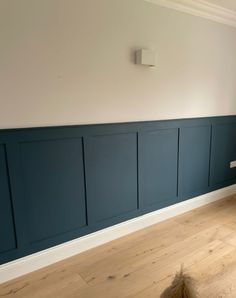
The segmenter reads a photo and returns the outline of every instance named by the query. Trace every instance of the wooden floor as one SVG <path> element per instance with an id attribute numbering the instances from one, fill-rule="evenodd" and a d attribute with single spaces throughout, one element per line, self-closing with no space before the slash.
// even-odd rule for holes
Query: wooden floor
<path id="1" fill-rule="evenodd" d="M 222 200 L 187 213 L 133 234 L 122 238 L 56 264 L 7 283 L 0 285 L 0 297 L 51 298 L 71 297 L 96 298 L 127 297 L 131 298 L 152 297 L 159 297 L 164 288 L 170 283 L 175 273 L 183 264 L 197 281 L 197 285 L 201 298 L 209 297 L 213 298 L 222 297 L 236 297 L 236 196 Z"/>

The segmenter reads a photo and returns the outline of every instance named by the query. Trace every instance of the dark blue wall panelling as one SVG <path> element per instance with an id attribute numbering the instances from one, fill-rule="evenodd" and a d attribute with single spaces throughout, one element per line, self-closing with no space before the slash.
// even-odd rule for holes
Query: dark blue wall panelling
<path id="1" fill-rule="evenodd" d="M 109 135 L 89 137 L 85 139 L 85 158 L 86 180 L 87 192 L 88 214 L 89 223 L 94 223 L 107 220 L 107 219 L 116 217 L 138 208 L 137 203 L 137 136 L 134 132 L 133 134 L 127 134 Z"/>
<path id="2" fill-rule="evenodd" d="M 7 166 L 5 145 L 0 145 L 0 200 L 0 255 L 16 248 L 16 242 L 14 226 L 13 218 L 13 214 L 11 198 L 8 175 L 8 171 Z"/>
<path id="3" fill-rule="evenodd" d="M 211 133 L 211 126 L 199 126 L 197 127 L 184 127 L 180 129 L 179 152 L 179 195 L 186 198 L 191 197 L 194 193 L 198 194 L 207 189 L 209 185 L 209 161 L 210 155 Z"/>
<path id="4" fill-rule="evenodd" d="M 236 183 L 236 169 L 230 169 L 230 161 L 236 160 L 236 116 L 223 117 L 129 123 L 59 127 L 1 130 L 0 135 L 0 263 L 4 263 L 109 226 L 187 199 L 202 194 Z"/>
<path id="5" fill-rule="evenodd" d="M 219 124 L 213 125 L 212 136 L 212 144 L 211 167 L 211 172 L 210 179 L 211 185 L 216 185 L 223 182 L 232 180 L 236 178 L 236 168 L 230 169 L 229 165 L 230 161 L 236 160 L 236 123 L 226 123 L 228 124 L 217 125 Z"/>
<path id="6" fill-rule="evenodd" d="M 75 230 L 87 225 L 85 201 L 84 178 L 83 167 L 82 144 L 81 138 L 76 139 L 64 139 L 49 141 L 37 141 L 21 143 L 20 149 L 21 151 L 21 163 L 24 188 L 25 206 L 29 241 L 32 243 L 41 241 L 45 239 L 55 237 L 59 234 L 62 234 L 72 230 Z"/>

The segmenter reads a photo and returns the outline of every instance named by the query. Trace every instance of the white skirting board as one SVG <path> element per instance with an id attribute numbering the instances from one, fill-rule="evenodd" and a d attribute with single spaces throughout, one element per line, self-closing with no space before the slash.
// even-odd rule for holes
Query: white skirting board
<path id="1" fill-rule="evenodd" d="M 144 215 L 101 230 L 79 238 L 51 248 L 45 250 L 22 258 L 2 265 L 0 265 L 0 283 L 2 283 L 34 271 L 85 251 L 131 233 L 152 225 L 158 223 L 167 219 L 202 206 L 218 200 L 236 193 L 236 184 L 231 186 L 179 203 Z"/>

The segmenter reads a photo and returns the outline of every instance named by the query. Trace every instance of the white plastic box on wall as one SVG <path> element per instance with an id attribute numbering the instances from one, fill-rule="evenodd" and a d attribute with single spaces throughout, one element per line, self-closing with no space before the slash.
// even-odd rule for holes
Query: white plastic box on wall
<path id="1" fill-rule="evenodd" d="M 154 50 L 144 49 L 140 49 L 136 51 L 136 64 L 145 66 L 152 67 L 156 66 L 156 52 Z"/>

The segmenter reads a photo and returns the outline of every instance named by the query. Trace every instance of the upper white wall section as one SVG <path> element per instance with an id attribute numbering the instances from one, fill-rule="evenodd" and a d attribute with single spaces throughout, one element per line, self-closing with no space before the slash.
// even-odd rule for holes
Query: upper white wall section
<path id="1" fill-rule="evenodd" d="M 96 123 L 150 120 L 236 114 L 236 29 L 227 26 L 148 3 L 142 0 L 85 0 L 0 0 L 0 128 Z M 157 49 L 158 55 L 158 68 L 148 69 L 134 64 L 133 50 L 140 47 Z"/>

